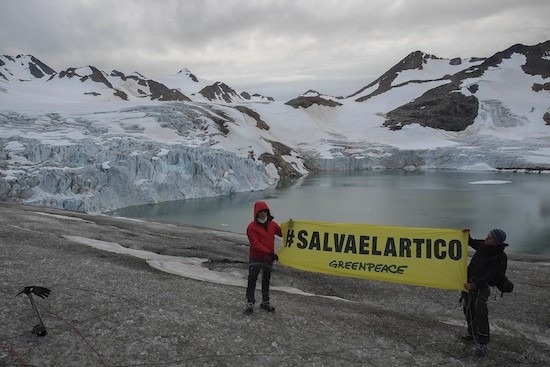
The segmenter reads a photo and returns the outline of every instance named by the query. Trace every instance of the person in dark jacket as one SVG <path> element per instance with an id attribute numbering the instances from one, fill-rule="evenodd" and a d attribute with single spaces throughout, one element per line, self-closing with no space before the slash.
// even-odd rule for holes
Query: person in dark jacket
<path id="1" fill-rule="evenodd" d="M 253 313 L 255 301 L 255 289 L 258 276 L 262 271 L 262 301 L 259 307 L 268 312 L 274 312 L 275 308 L 270 303 L 269 290 L 271 273 L 273 262 L 279 259 L 274 252 L 275 235 L 282 237 L 281 229 L 279 225 L 274 221 L 269 208 L 264 201 L 259 201 L 254 204 L 254 218 L 247 228 L 247 235 L 250 243 L 249 250 L 249 268 L 248 283 L 246 293 L 247 303 L 245 313 L 249 314 Z"/>
<path id="2" fill-rule="evenodd" d="M 464 284 L 464 288 L 469 292 L 462 292 L 463 305 L 463 309 L 468 326 L 468 334 L 462 337 L 463 340 L 475 342 L 475 354 L 482 356 L 488 354 L 486 345 L 490 342 L 488 311 L 487 303 L 490 295 L 490 286 L 494 286 L 504 277 L 507 266 L 507 256 L 504 250 L 508 244 L 504 243 L 506 236 L 505 232 L 499 229 L 492 229 L 488 234 L 485 240 L 477 240 L 469 237 L 469 246 L 475 249 L 476 251 L 468 266 L 467 273 L 467 283 Z"/>

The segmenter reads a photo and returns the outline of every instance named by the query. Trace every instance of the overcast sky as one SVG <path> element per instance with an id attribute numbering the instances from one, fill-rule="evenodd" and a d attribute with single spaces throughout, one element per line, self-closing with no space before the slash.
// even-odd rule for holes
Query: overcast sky
<path id="1" fill-rule="evenodd" d="M 418 50 L 444 58 L 480 56 L 487 57 L 517 43 L 533 45 L 550 39 L 550 0 L 542 0 L 310 0 L 35 0 L 0 0 L 0 53 L 8 55 L 31 54 L 59 72 L 70 67 L 93 65 L 106 72 L 116 69 L 125 73 L 137 71 L 150 78 L 173 74 L 186 67 L 203 79 L 225 82 L 237 90 L 272 96 L 278 99 L 291 99 L 311 88 L 331 95 L 348 95 L 371 82 L 411 52 Z"/>

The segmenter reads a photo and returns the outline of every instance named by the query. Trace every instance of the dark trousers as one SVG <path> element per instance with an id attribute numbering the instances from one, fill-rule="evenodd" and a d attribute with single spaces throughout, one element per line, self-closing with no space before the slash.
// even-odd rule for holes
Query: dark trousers
<path id="1" fill-rule="evenodd" d="M 261 271 L 262 273 L 262 302 L 269 302 L 269 290 L 271 273 L 272 263 L 264 262 L 260 260 L 251 259 L 249 263 L 249 267 L 248 282 L 246 294 L 247 302 L 251 303 L 255 303 L 255 294 L 256 282 Z"/>
<path id="2" fill-rule="evenodd" d="M 475 342 L 481 344 L 488 344 L 490 340 L 489 324 L 487 303 L 490 295 L 490 290 L 488 286 L 469 293 L 463 292 L 463 309 L 468 326 L 468 333 L 473 336 Z"/>

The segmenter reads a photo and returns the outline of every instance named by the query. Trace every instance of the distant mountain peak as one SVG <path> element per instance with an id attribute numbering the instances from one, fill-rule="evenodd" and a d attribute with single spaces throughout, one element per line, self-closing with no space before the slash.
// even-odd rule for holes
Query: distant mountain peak
<path id="1" fill-rule="evenodd" d="M 185 68 L 181 69 L 178 73 L 178 74 L 182 74 L 187 75 L 192 74 L 190 70 L 188 68 Z"/>
<path id="2" fill-rule="evenodd" d="M 465 68 L 461 66 L 465 60 L 457 57 L 452 59 L 443 58 L 417 50 L 410 53 L 377 79 L 368 85 L 362 88 L 346 98 L 356 97 L 358 102 L 363 102 L 373 97 L 387 92 L 393 88 L 401 86 L 408 83 L 424 83 L 430 81 L 438 81 L 448 79 L 454 74 Z M 406 77 L 399 77 L 406 74 L 410 71 L 418 71 L 418 80 L 412 80 Z M 470 58 L 469 62 L 480 64 L 486 59 L 483 58 Z M 438 65 L 434 68 L 429 68 L 433 65 Z"/>
<path id="3" fill-rule="evenodd" d="M 417 50 L 409 54 L 404 58 L 390 70 L 394 72 L 414 69 L 418 69 L 422 70 L 425 63 L 429 60 L 440 60 L 442 59 L 434 55 L 425 53 L 421 51 Z"/>
<path id="4" fill-rule="evenodd" d="M 146 79 L 146 77 L 142 74 L 137 71 L 133 71 L 130 75 L 134 75 L 140 77 L 138 78 Z"/>
<path id="5" fill-rule="evenodd" d="M 51 77 L 57 73 L 51 68 L 32 55 L 19 54 L 14 58 L 8 55 L 3 55 L 2 58 L 13 64 L 14 69 L 19 69 L 19 72 L 13 71 L 5 73 L 13 77 L 17 74 L 19 74 L 16 78 L 21 81 L 27 81 L 34 78 L 39 79 L 47 76 Z M 4 66 L 9 69 L 10 68 L 5 61 L 0 60 L 0 67 Z M 0 73 L 6 80 L 10 80 L 5 75 Z"/>
<path id="6" fill-rule="evenodd" d="M 321 93 L 317 92 L 318 91 L 312 90 L 311 89 L 300 95 L 306 97 L 310 97 L 312 96 L 317 97 L 321 96 Z"/>
<path id="7" fill-rule="evenodd" d="M 202 89 L 199 93 L 210 101 L 215 100 L 222 100 L 228 103 L 232 102 L 235 97 L 240 98 L 240 97 L 236 91 L 228 86 L 222 82 L 215 82 L 215 83 Z"/>
<path id="8" fill-rule="evenodd" d="M 187 68 L 183 68 L 176 74 L 180 75 L 179 74 L 189 77 L 193 82 L 198 83 L 199 81 L 197 77 L 188 69 Z"/>

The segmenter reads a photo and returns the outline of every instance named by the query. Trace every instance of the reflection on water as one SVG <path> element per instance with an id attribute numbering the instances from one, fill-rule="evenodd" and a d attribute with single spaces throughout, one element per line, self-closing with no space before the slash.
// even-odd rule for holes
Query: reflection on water
<path id="1" fill-rule="evenodd" d="M 474 238 L 484 238 L 490 228 L 501 228 L 507 233 L 510 246 L 507 252 L 538 254 L 550 254 L 550 175 L 479 172 L 425 172 L 383 171 L 352 174 L 337 173 L 316 175 L 264 191 L 238 194 L 224 197 L 179 201 L 126 208 L 110 213 L 119 216 L 147 218 L 152 220 L 183 223 L 243 233 L 252 218 L 252 209 L 254 201 L 263 200 L 267 202 L 278 222 L 296 219 L 336 222 L 379 224 L 399 226 L 445 228 L 470 228 Z"/>

